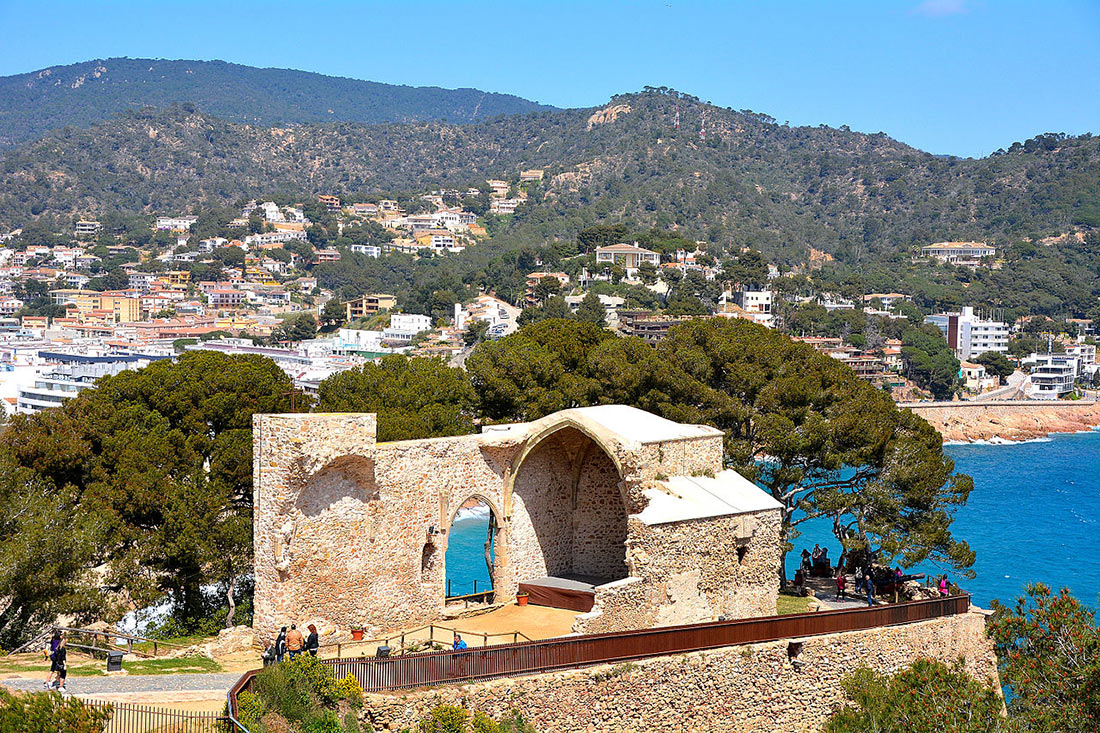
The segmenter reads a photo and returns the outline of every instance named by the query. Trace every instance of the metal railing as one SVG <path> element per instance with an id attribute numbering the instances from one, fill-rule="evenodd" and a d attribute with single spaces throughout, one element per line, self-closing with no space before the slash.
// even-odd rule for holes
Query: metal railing
<path id="1" fill-rule="evenodd" d="M 212 712 L 192 712 L 160 708 L 146 705 L 88 700 L 83 703 L 90 708 L 109 711 L 110 716 L 103 733 L 224 733 L 234 730 L 233 723 L 228 716 Z"/>
<path id="2" fill-rule="evenodd" d="M 426 646 L 431 647 L 438 644 L 451 645 L 456 634 L 468 639 L 471 644 L 476 640 L 480 640 L 482 646 L 488 646 L 496 636 L 511 639 L 513 643 L 523 640 L 530 642 L 530 638 L 520 631 L 487 633 L 472 631 L 465 631 L 452 627 L 430 624 L 389 636 L 358 640 L 330 642 L 318 645 L 321 650 L 336 648 L 337 658 L 342 657 L 343 651 L 366 647 L 372 655 L 378 646 L 389 646 L 392 654 L 404 654 L 422 650 Z M 437 631 L 441 636 L 440 640 L 434 639 Z M 425 639 L 423 631 L 429 632 Z"/>
<path id="3" fill-rule="evenodd" d="M 505 644 L 461 651 L 434 652 L 387 658 L 323 660 L 337 677 L 353 675 L 366 693 L 538 673 L 737 645 L 821 635 L 912 623 L 966 613 L 970 606 L 970 595 L 964 594 L 935 599 L 861 608 L 745 619 Z M 250 686 L 258 670 L 244 674 L 228 695 L 231 716 L 236 716 L 236 695 Z"/>

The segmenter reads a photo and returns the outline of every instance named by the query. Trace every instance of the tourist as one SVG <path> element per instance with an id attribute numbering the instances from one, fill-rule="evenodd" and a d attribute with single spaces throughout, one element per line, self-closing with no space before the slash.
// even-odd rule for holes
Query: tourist
<path id="1" fill-rule="evenodd" d="M 59 639 L 58 647 L 53 651 L 50 658 L 51 662 L 50 675 L 56 672 L 59 685 L 57 689 L 63 696 L 68 694 L 66 686 L 67 670 L 67 652 L 66 641 L 63 635 Z"/>
<path id="2" fill-rule="evenodd" d="M 282 626 L 278 635 L 274 643 L 274 657 L 276 662 L 281 663 L 287 650 L 286 644 L 287 634 L 287 626 Z"/>
<path id="3" fill-rule="evenodd" d="M 867 604 L 869 607 L 874 605 L 874 600 L 873 598 L 875 590 L 875 585 L 872 577 L 870 573 L 867 573 L 864 577 L 864 584 L 866 591 Z"/>
<path id="4" fill-rule="evenodd" d="M 43 650 L 44 658 L 51 662 L 51 668 L 48 674 L 47 679 L 43 684 L 46 689 L 52 689 L 54 686 L 56 670 L 54 670 L 52 663 L 55 654 L 61 642 L 61 635 L 59 631 L 55 629 L 48 650 Z"/>
<path id="5" fill-rule="evenodd" d="M 794 578 L 794 586 L 796 594 L 802 597 L 805 593 L 804 589 L 805 575 L 802 569 L 796 571 Z"/>
<path id="6" fill-rule="evenodd" d="M 467 649 L 467 643 L 462 639 L 461 635 L 456 633 L 453 644 L 453 651 L 462 651 Z"/>
<path id="7" fill-rule="evenodd" d="M 949 593 L 949 589 L 948 582 L 946 574 L 943 574 L 939 582 L 939 592 L 941 597 L 946 597 Z"/>
<path id="8" fill-rule="evenodd" d="M 304 640 L 303 636 L 299 630 L 297 630 L 296 625 L 292 624 L 290 630 L 287 634 L 286 639 L 286 647 L 289 654 L 289 658 L 293 661 L 301 652 L 304 646 Z"/>
<path id="9" fill-rule="evenodd" d="M 318 652 L 319 646 L 318 631 L 315 625 L 311 623 L 307 627 L 310 632 L 305 642 L 305 649 L 311 656 L 316 657 Z"/>
<path id="10" fill-rule="evenodd" d="M 861 593 L 864 589 L 864 568 L 858 564 L 854 570 L 855 583 L 854 584 L 856 593 Z"/>
<path id="11" fill-rule="evenodd" d="M 835 598 L 838 600 L 842 598 L 846 598 L 846 576 L 842 573 L 838 573 L 836 579 L 836 587 L 837 589 Z"/>
<path id="12" fill-rule="evenodd" d="M 809 551 L 804 548 L 801 554 L 801 567 L 804 573 L 808 573 L 812 570 L 811 563 L 811 557 Z"/>
<path id="13" fill-rule="evenodd" d="M 828 557 L 828 552 L 827 548 L 823 548 L 818 561 L 818 572 L 821 577 L 829 577 L 831 570 L 831 563 Z"/>
<path id="14" fill-rule="evenodd" d="M 822 554 L 822 550 L 819 545 L 815 543 L 814 549 L 811 554 L 812 560 L 815 566 L 817 564 Z"/>

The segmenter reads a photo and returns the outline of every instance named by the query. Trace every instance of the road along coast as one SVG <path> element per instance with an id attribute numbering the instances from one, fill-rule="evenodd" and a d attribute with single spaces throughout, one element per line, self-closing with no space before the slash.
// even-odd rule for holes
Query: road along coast
<path id="1" fill-rule="evenodd" d="M 1083 401 L 1016 401 L 899 403 L 899 407 L 912 409 L 915 413 L 926 420 L 942 434 L 944 442 L 971 442 L 997 440 L 1019 441 L 1045 437 L 1051 433 L 1070 433 L 1088 430 L 1100 425 L 1100 402 Z"/>

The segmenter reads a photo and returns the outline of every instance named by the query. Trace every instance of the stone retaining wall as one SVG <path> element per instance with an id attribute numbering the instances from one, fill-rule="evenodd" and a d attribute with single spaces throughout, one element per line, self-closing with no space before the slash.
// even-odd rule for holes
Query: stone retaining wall
<path id="1" fill-rule="evenodd" d="M 438 704 L 458 705 L 497 717 L 516 709 L 542 733 L 557 731 L 630 731 L 661 733 L 672 731 L 815 731 L 844 699 L 840 680 L 862 665 L 893 674 L 921 656 L 950 661 L 962 657 L 970 675 L 997 682 L 996 661 L 991 643 L 984 634 L 985 614 L 973 612 L 923 622 L 799 639 L 803 647 L 792 660 L 786 640 L 660 657 L 629 663 L 416 691 L 368 694 L 361 720 L 381 730 L 415 729 L 417 721 Z"/>

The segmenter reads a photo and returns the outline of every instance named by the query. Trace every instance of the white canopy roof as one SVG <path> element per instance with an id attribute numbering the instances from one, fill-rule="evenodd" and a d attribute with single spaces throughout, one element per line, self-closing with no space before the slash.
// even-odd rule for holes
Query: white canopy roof
<path id="1" fill-rule="evenodd" d="M 781 508 L 781 504 L 764 491 L 735 471 L 726 469 L 714 477 L 698 476 L 674 476 L 659 483 L 661 488 L 647 488 L 645 495 L 649 502 L 645 509 L 634 517 L 649 525 L 712 517 L 733 515 Z"/>

